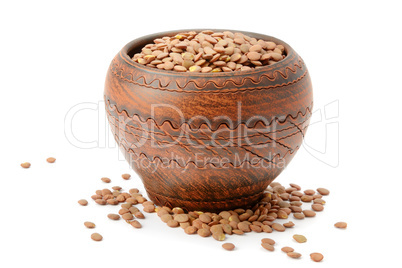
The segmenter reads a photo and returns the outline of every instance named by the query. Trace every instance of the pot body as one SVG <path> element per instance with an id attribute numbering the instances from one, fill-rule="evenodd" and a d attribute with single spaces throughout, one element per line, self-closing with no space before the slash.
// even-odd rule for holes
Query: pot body
<path id="1" fill-rule="evenodd" d="M 104 95 L 108 119 L 114 136 L 130 165 L 141 178 L 150 199 L 157 205 L 173 207 L 177 206 L 192 210 L 225 210 L 253 205 L 260 199 L 265 189 L 281 172 L 294 156 L 301 144 L 309 123 L 313 102 L 312 86 L 308 71 L 303 61 L 291 47 L 282 41 L 272 37 L 248 32 L 242 32 L 250 36 L 272 41 L 284 45 L 287 55 L 285 59 L 272 65 L 250 71 L 206 74 L 200 73 L 182 73 L 160 70 L 140 65 L 129 58 L 144 45 L 161 36 L 172 35 L 182 31 L 173 31 L 146 36 L 130 42 L 114 58 L 107 73 Z"/>

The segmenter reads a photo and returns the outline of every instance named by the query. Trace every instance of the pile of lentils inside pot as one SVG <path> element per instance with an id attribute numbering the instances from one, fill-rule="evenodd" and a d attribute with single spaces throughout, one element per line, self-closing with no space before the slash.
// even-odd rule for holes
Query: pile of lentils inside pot
<path id="1" fill-rule="evenodd" d="M 238 32 L 222 31 L 224 32 L 216 32 L 209 30 L 205 30 L 198 33 L 193 31 L 179 33 L 174 36 L 167 36 L 155 39 L 153 43 L 145 45 L 141 50 L 141 52 L 134 55 L 132 60 L 138 63 L 149 67 L 180 72 L 200 72 L 205 73 L 241 71 L 249 70 L 273 64 L 280 61 L 286 57 L 286 52 L 284 46 L 271 41 L 267 41 L 254 38 Z"/>

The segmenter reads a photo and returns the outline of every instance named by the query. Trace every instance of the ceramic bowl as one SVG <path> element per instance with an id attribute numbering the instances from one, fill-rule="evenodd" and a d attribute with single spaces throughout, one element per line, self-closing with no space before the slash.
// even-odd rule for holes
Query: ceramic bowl
<path id="1" fill-rule="evenodd" d="M 281 61 L 271 65 L 247 71 L 212 73 L 197 73 L 168 71 L 140 65 L 130 58 L 145 45 L 162 36 L 172 36 L 177 33 L 190 30 L 179 30 L 153 34 L 136 39 L 123 47 L 113 60 L 107 73 L 104 95 L 107 115 L 113 134 L 128 162 L 142 180 L 149 197 L 156 205 L 174 207 L 178 206 L 190 210 L 225 210 L 253 205 L 260 199 L 265 189 L 284 169 L 290 162 L 301 145 L 308 126 L 313 104 L 312 84 L 307 68 L 300 56 L 285 42 L 270 36 L 249 32 L 242 32 L 250 36 L 284 45 L 287 56 Z"/>

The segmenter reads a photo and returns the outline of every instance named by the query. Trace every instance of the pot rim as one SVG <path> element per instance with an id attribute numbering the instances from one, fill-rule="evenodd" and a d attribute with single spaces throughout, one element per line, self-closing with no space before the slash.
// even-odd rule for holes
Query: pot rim
<path id="1" fill-rule="evenodd" d="M 260 68 L 243 71 L 210 73 L 192 72 L 178 72 L 170 70 L 163 70 L 146 66 L 133 61 L 129 56 L 129 52 L 141 48 L 147 44 L 151 43 L 154 39 L 166 36 L 172 36 L 178 33 L 183 32 L 194 31 L 199 32 L 207 29 L 199 29 L 185 29 L 165 31 L 142 36 L 131 41 L 124 46 L 119 53 L 121 58 L 127 63 L 132 66 L 142 70 L 163 75 L 173 75 L 177 77 L 221 77 L 240 76 L 246 74 L 250 74 L 261 73 L 274 70 L 277 66 L 281 66 L 279 63 L 286 65 L 291 62 L 292 56 L 295 52 L 292 47 L 282 40 L 275 37 L 258 33 L 246 31 L 226 29 L 209 29 L 207 30 L 218 31 L 224 31 L 239 32 L 255 38 L 264 40 L 265 41 L 273 41 L 277 44 L 280 44 L 284 46 L 286 53 L 286 57 L 282 60 L 274 64 L 264 66 Z"/>

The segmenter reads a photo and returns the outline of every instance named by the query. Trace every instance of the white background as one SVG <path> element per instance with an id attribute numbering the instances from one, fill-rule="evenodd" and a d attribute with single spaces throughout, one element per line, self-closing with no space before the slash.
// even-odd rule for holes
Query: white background
<path id="1" fill-rule="evenodd" d="M 398 1 L 128 1 L 2 1 L 0 5 L 1 39 L 0 43 L 1 141 L 0 183 L 1 187 L 0 254 L 0 267 L 110 267 L 114 265 L 154 267 L 161 265 L 165 267 L 233 267 L 248 266 L 269 267 L 273 265 L 307 267 L 337 267 L 369 264 L 386 266 L 398 260 L 397 243 L 401 241 L 400 229 L 400 140 L 401 52 L 400 27 L 402 23 Z M 253 31 L 277 37 L 289 43 L 303 58 L 309 69 L 314 88 L 315 113 L 305 143 L 287 169 L 276 179 L 283 184 L 294 182 L 305 188 L 327 187 L 331 192 L 324 210 L 314 218 L 301 221 L 291 219 L 297 226 L 283 233 L 262 234 L 250 233 L 243 236 L 231 236 L 226 239 L 238 246 L 234 252 L 225 252 L 218 241 L 184 234 L 183 230 L 167 228 L 156 216 L 147 214 L 142 229 L 135 229 L 123 222 L 112 222 L 105 216 L 117 207 L 100 207 L 89 199 L 96 189 L 118 185 L 128 189 L 134 187 L 143 188 L 140 180 L 121 158 L 105 122 L 102 99 L 105 74 L 113 57 L 128 42 L 145 34 L 183 28 L 223 28 Z M 71 108 L 83 102 L 89 109 L 76 113 L 71 128 L 76 138 L 82 141 L 96 141 L 95 148 L 83 149 L 65 136 L 65 119 Z M 96 231 L 104 236 L 102 243 L 90 240 L 91 230 L 85 228 L 82 223 L 89 220 L 97 224 Z M 299 261 L 291 259 L 279 250 L 284 246 L 291 246 L 304 255 Z M 269 236 L 278 242 L 274 253 L 261 248 L 259 240 Z M 323 253 L 325 257 L 322 263 L 313 263 L 308 255 L 315 251 Z M 298 244 L 291 239 L 294 233 L 303 234 L 309 239 L 306 244 Z M 348 221 L 348 230 L 334 229 L 333 224 L 338 221 Z M 87 207 L 78 206 L 77 199 L 86 198 L 91 202 Z M 133 174 L 132 180 L 123 181 L 119 175 L 126 172 Z M 20 168 L 20 162 L 31 161 L 32 167 L 27 170 Z M 49 155 L 57 158 L 56 164 L 48 164 L 45 160 Z M 113 183 L 106 185 L 99 180 L 104 176 L 110 177 Z M 325 105 L 328 113 L 333 118 L 325 119 Z"/>

